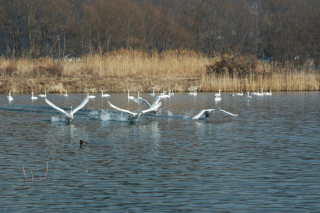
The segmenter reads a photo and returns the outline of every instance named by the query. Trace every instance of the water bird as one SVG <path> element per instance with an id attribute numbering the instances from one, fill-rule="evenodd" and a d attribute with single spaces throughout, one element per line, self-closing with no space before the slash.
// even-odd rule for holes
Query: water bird
<path id="1" fill-rule="evenodd" d="M 250 94 L 254 95 L 257 95 L 259 93 L 259 89 L 258 87 L 257 92 L 253 92 Z"/>
<path id="2" fill-rule="evenodd" d="M 89 99 L 90 98 L 86 97 L 79 106 L 77 106 L 73 111 L 72 109 L 72 105 L 71 108 L 70 113 L 67 113 L 66 111 L 55 105 L 47 99 L 45 99 L 46 103 L 57 110 L 65 114 L 66 115 L 65 120 L 65 121 L 67 124 L 71 122 L 72 121 L 74 116 L 73 116 L 76 112 L 82 108 L 88 103 Z"/>
<path id="3" fill-rule="evenodd" d="M 234 116 L 238 116 L 238 114 L 234 114 L 226 111 L 219 108 L 220 109 L 208 109 L 202 110 L 196 115 L 191 119 L 199 119 L 203 114 L 204 116 L 204 118 L 208 118 L 209 116 L 210 115 L 215 113 L 213 112 L 223 112 L 230 115 Z"/>
<path id="4" fill-rule="evenodd" d="M 7 97 L 9 101 L 13 101 L 13 97 L 11 95 L 11 91 L 10 89 L 8 96 Z"/>
<path id="5" fill-rule="evenodd" d="M 67 91 L 66 89 L 66 92 L 63 96 L 67 97 L 68 96 Z"/>
<path id="6" fill-rule="evenodd" d="M 161 102 L 154 106 L 148 109 L 144 110 L 141 111 L 137 113 L 129 111 L 129 110 L 122 109 L 112 104 L 108 101 L 109 105 L 113 108 L 115 109 L 126 113 L 130 115 L 129 116 L 128 120 L 130 120 L 132 122 L 137 120 L 140 116 L 142 114 L 150 112 L 155 111 L 161 106 Z"/>
<path id="7" fill-rule="evenodd" d="M 80 145 L 87 144 L 88 144 L 88 142 L 81 140 L 80 141 Z"/>
<path id="8" fill-rule="evenodd" d="M 87 92 L 87 97 L 91 99 L 95 98 L 97 96 L 91 95 L 89 95 L 89 92 Z"/>
<path id="9" fill-rule="evenodd" d="M 45 94 L 41 94 L 37 96 L 41 97 L 46 97 L 46 88 L 45 90 Z"/>
<path id="10" fill-rule="evenodd" d="M 138 93 L 138 99 L 142 99 L 139 95 L 139 90 Z"/>
<path id="11" fill-rule="evenodd" d="M 133 101 L 134 97 L 135 96 L 130 96 L 129 93 L 129 89 L 128 92 L 128 99 L 132 99 Z"/>
<path id="12" fill-rule="evenodd" d="M 252 99 L 252 95 L 251 97 L 248 90 L 247 95 L 247 99 Z"/>
<path id="13" fill-rule="evenodd" d="M 272 94 L 271 89 L 270 87 L 270 92 L 262 93 L 265 95 L 270 95 L 271 97 Z"/>
<path id="14" fill-rule="evenodd" d="M 222 98 L 219 96 L 215 96 L 215 101 L 221 101 Z"/>
<path id="15" fill-rule="evenodd" d="M 102 89 L 102 97 L 110 97 L 110 95 L 108 94 L 104 94 Z"/>
<path id="16" fill-rule="evenodd" d="M 215 95 L 215 97 L 220 97 L 221 96 L 221 92 L 220 94 L 221 90 L 220 89 L 218 94 L 217 92 Z"/>
<path id="17" fill-rule="evenodd" d="M 39 98 L 35 96 L 34 97 L 34 93 L 33 92 L 31 93 L 32 95 L 31 99 L 34 100 Z"/>
<path id="18" fill-rule="evenodd" d="M 188 93 L 188 95 L 197 96 L 197 88 L 195 88 L 193 92 Z"/>
<path id="19" fill-rule="evenodd" d="M 233 89 L 233 93 L 229 96 L 235 97 L 234 90 Z"/>
<path id="20" fill-rule="evenodd" d="M 236 93 L 237 96 L 243 96 L 242 88 L 240 93 Z"/>
<path id="21" fill-rule="evenodd" d="M 152 96 L 155 96 L 154 90 L 153 88 L 153 93 L 149 94 Z"/>
<path id="22" fill-rule="evenodd" d="M 133 100 L 137 103 L 143 103 L 141 102 L 145 103 L 148 108 L 148 109 L 152 108 L 157 105 L 158 105 L 160 100 L 161 100 L 161 97 L 159 96 L 157 96 L 156 99 L 152 104 L 152 105 L 146 100 L 141 98 L 139 99 L 136 98 Z M 153 111 L 149 111 L 152 112 L 155 114 L 156 114 L 156 113 L 158 109 L 158 108 Z M 161 101 L 160 104 L 162 104 Z"/>

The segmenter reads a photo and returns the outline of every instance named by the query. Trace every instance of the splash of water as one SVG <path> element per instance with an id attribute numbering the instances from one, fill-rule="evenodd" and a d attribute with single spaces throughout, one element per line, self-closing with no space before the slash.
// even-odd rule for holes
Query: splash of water
<path id="1" fill-rule="evenodd" d="M 60 116 L 52 116 L 51 118 L 51 122 L 56 122 L 63 121 L 65 120 L 58 117 Z"/>

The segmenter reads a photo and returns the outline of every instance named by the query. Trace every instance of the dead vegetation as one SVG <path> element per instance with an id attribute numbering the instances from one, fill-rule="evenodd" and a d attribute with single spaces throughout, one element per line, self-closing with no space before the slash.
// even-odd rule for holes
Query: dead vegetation
<path id="1" fill-rule="evenodd" d="M 177 91 L 186 91 L 193 86 L 197 86 L 199 91 L 204 91 L 208 92 L 221 90 L 223 91 L 242 90 L 256 91 L 257 88 L 262 88 L 283 91 L 319 90 L 320 80 L 318 72 L 287 69 L 273 66 L 269 63 L 263 63 L 253 56 L 244 56 L 239 54 L 219 55 L 213 58 L 209 58 L 203 54 L 192 51 L 180 50 L 168 51 L 161 54 L 155 53 L 151 55 L 140 50 L 125 50 L 121 49 L 104 55 L 88 55 L 85 61 L 77 62 L 55 61 L 51 58 L 8 60 L 0 57 L 0 92 L 6 93 L 10 90 L 15 93 L 43 92 L 45 87 L 49 93 L 63 93 L 66 88 L 71 92 L 98 92 L 102 89 L 106 92 L 126 92 L 129 88 L 130 92 L 159 90 L 173 88 Z"/>

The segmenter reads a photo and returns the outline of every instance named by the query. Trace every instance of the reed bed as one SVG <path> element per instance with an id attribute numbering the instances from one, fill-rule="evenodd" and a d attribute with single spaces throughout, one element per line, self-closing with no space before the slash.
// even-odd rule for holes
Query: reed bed
<path id="1" fill-rule="evenodd" d="M 173 88 L 177 91 L 187 91 L 194 87 L 198 87 L 198 91 L 212 92 L 220 89 L 223 91 L 255 91 L 259 88 L 264 88 L 265 91 L 270 88 L 274 91 L 312 91 L 319 90 L 320 86 L 320 77 L 319 72 L 310 71 L 306 72 L 275 68 L 268 63 L 263 63 L 256 59 L 254 68 L 247 75 L 232 75 L 228 72 L 214 73 L 208 73 L 208 67 L 219 63 L 223 57 L 218 55 L 214 58 L 210 58 L 200 53 L 184 50 L 174 50 L 161 53 L 148 53 L 138 50 L 124 50 L 122 49 L 108 53 L 104 55 L 90 55 L 86 56 L 84 61 L 77 62 L 73 61 L 56 61 L 51 58 L 42 58 L 35 60 L 24 58 L 17 60 L 8 60 L 0 57 L 0 92 L 6 93 L 11 89 L 13 93 L 42 92 L 46 88 L 47 92 L 62 93 L 66 89 L 71 92 L 100 92 L 102 88 L 106 92 L 126 92 L 129 88 L 132 92 L 141 91 L 151 91 L 154 89 L 157 91 L 168 90 Z M 239 57 L 239 63 L 245 61 L 245 57 Z"/>

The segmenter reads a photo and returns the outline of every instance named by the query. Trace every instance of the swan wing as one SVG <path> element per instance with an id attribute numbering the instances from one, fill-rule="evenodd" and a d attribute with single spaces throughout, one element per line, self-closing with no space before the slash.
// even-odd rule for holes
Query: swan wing
<path id="1" fill-rule="evenodd" d="M 238 116 L 238 114 L 234 114 L 221 109 L 218 110 L 221 111 L 227 114 L 234 116 Z"/>
<path id="2" fill-rule="evenodd" d="M 79 106 L 78 106 L 73 110 L 72 111 L 73 115 L 74 114 L 79 110 L 82 108 L 88 103 L 89 99 L 90 98 L 86 97 Z"/>
<path id="3" fill-rule="evenodd" d="M 211 113 L 217 109 L 204 109 L 206 110 L 201 110 L 198 114 L 193 117 L 192 119 L 198 119 L 204 114 L 207 112 Z"/>
<path id="4" fill-rule="evenodd" d="M 120 111 L 130 114 L 134 116 L 138 113 L 134 113 L 128 110 L 122 109 L 112 104 L 108 101 L 109 105 L 113 108 Z"/>
<path id="5" fill-rule="evenodd" d="M 152 111 L 156 111 L 162 104 L 162 102 L 159 102 L 159 103 L 153 106 L 148 109 L 141 111 L 141 113 L 147 113 Z"/>
<path id="6" fill-rule="evenodd" d="M 148 108 L 152 107 L 151 106 L 150 103 L 146 100 L 141 98 L 137 99 L 139 98 L 134 98 L 134 102 L 139 103 L 143 103 L 141 102 L 145 103 Z"/>
<path id="7" fill-rule="evenodd" d="M 57 110 L 65 114 L 66 115 L 68 115 L 68 113 L 64 110 L 58 107 L 51 102 L 47 99 L 45 99 L 46 103 Z"/>
<path id="8" fill-rule="evenodd" d="M 156 106 L 159 102 L 161 99 L 160 95 L 159 97 L 158 95 L 155 100 L 151 106 L 150 107 Z"/>

